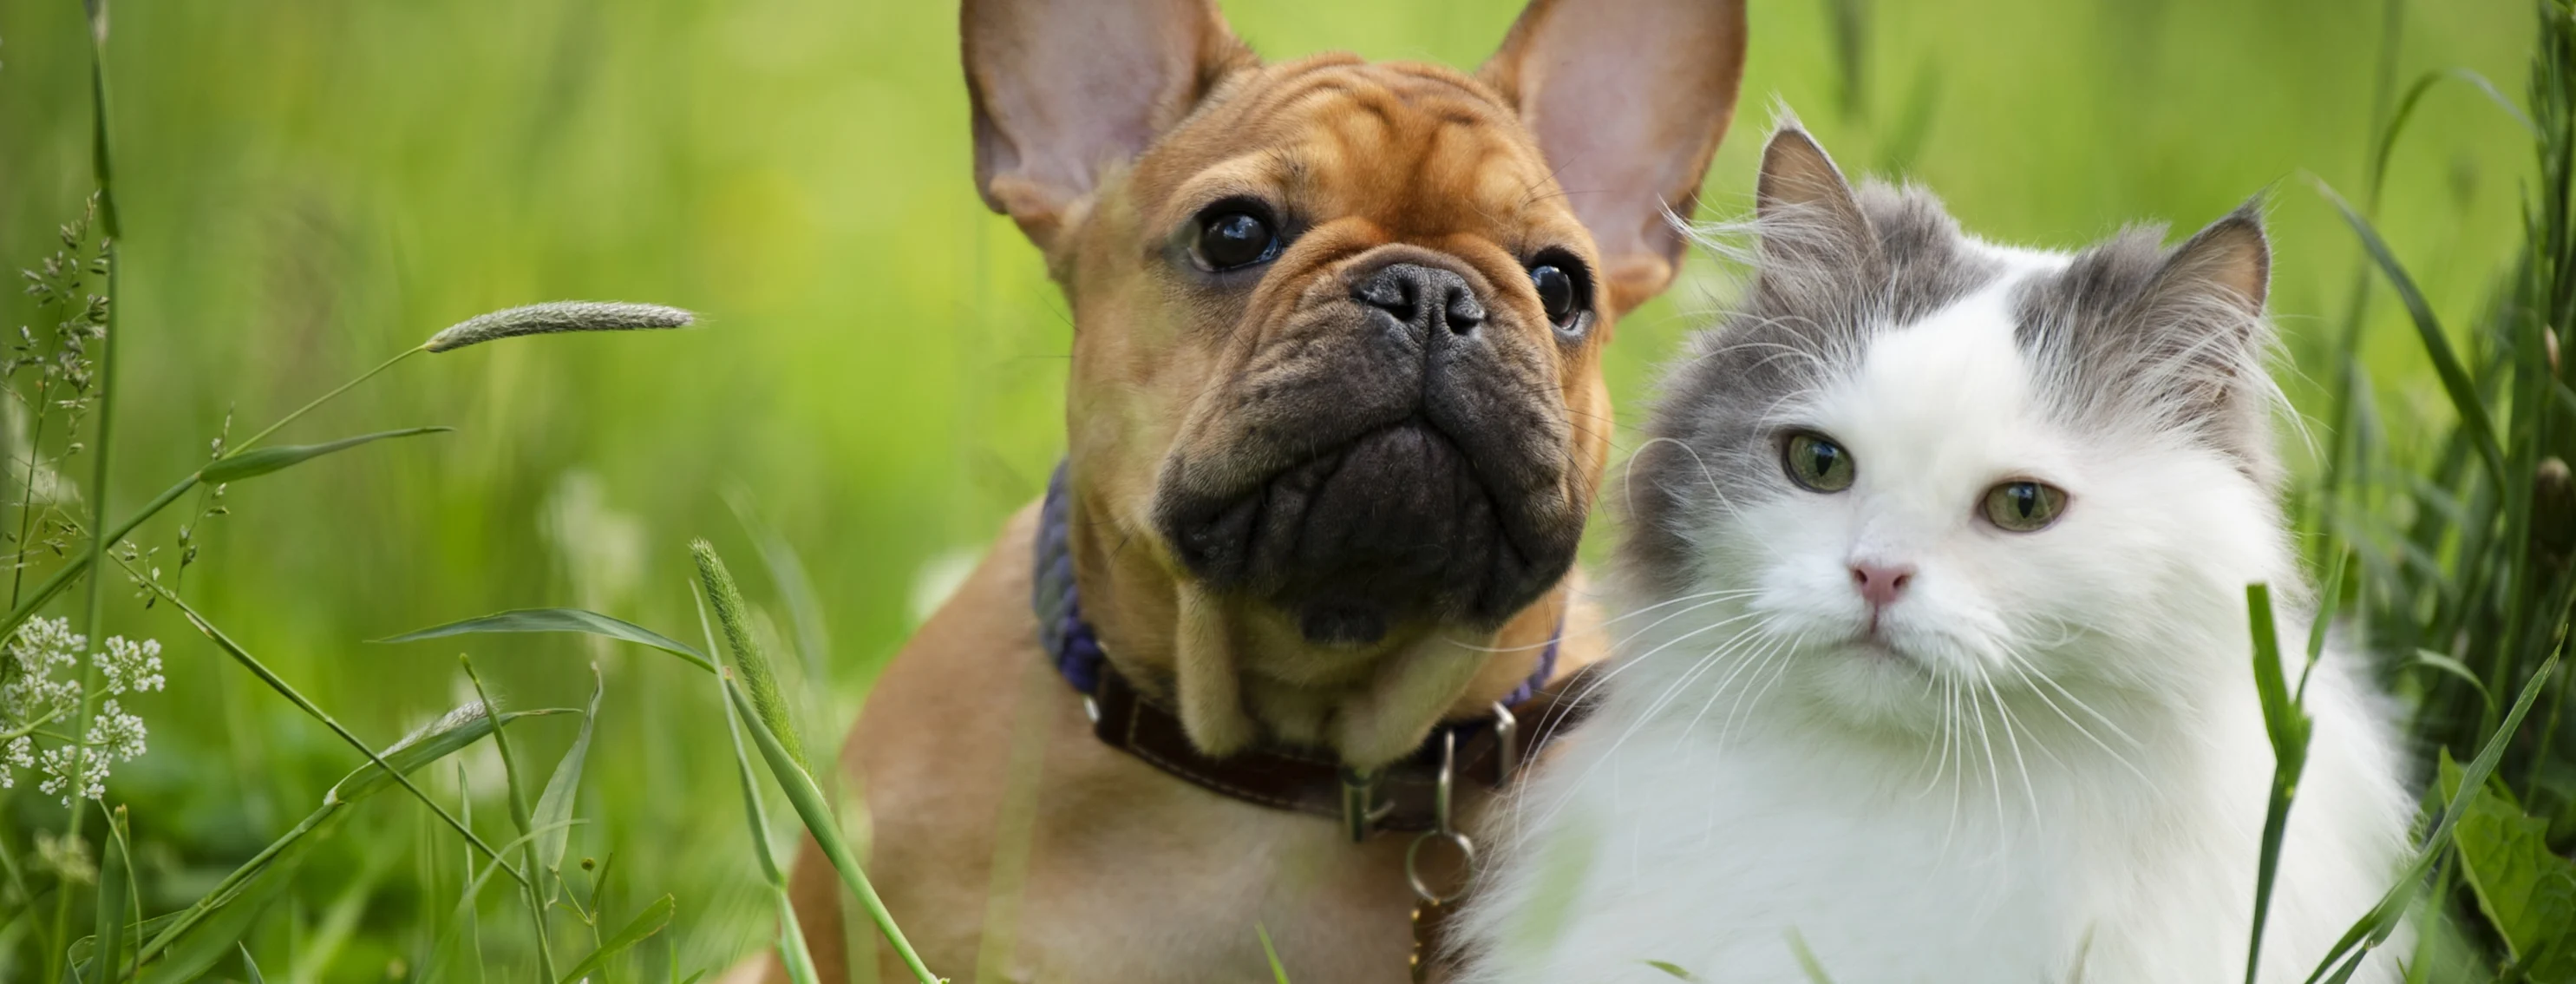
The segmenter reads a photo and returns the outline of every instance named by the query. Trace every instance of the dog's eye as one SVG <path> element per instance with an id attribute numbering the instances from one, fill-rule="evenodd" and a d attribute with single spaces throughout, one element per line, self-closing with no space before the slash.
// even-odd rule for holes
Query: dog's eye
<path id="1" fill-rule="evenodd" d="M 2050 526 L 2063 512 L 2068 497 L 2062 489 L 2039 482 L 2021 480 L 1999 484 L 1988 491 L 1983 504 L 1983 511 L 1988 520 L 2001 529 L 2013 532 L 2033 532 Z"/>
<path id="2" fill-rule="evenodd" d="M 1548 320 L 1569 339 L 1578 339 L 1584 334 L 1590 299 L 1590 287 L 1588 275 L 1580 260 L 1561 250 L 1552 249 L 1542 253 L 1533 260 L 1528 269 L 1532 284 Z"/>
<path id="3" fill-rule="evenodd" d="M 1238 208 L 1214 208 L 1201 215 L 1197 248 L 1200 259 L 1212 270 L 1223 271 L 1254 265 L 1273 258 L 1277 254 L 1278 240 L 1271 224 L 1260 216 Z"/>
<path id="4" fill-rule="evenodd" d="M 1573 312 L 1575 301 L 1574 285 L 1571 276 L 1556 266 L 1543 264 L 1530 269 L 1532 280 L 1545 310 L 1551 321 L 1561 323 Z"/>

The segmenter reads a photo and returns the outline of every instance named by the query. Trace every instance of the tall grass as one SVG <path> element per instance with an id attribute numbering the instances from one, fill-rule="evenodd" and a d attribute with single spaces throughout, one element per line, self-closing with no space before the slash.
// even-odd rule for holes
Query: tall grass
<path id="1" fill-rule="evenodd" d="M 2338 393 L 2327 425 L 2327 466 L 2309 498 L 2320 519 L 2309 542 L 2335 570 L 2322 607 L 2345 612 L 2411 709 L 2410 729 L 2428 777 L 2426 826 L 2414 863 L 2376 908 L 2341 941 L 2310 980 L 2345 980 L 2410 911 L 2418 916 L 2421 943 L 2408 958 L 2413 979 L 2576 981 L 2576 864 L 2564 857 L 2576 843 L 2576 739 L 2564 711 L 2571 682 L 2562 670 L 2576 599 L 2576 502 L 2565 463 L 2576 448 L 2576 400 L 2560 350 L 2576 321 L 2576 6 L 2565 0 L 2535 0 L 2536 41 L 2524 106 L 2517 107 L 2481 76 L 2453 68 L 2424 74 L 2379 120 L 2365 209 L 2319 184 L 2401 306 L 2453 415 L 2435 434 L 2432 454 L 2418 456 L 2386 439 L 2395 430 L 2367 398 L 2358 356 L 2360 294 L 2333 362 Z M 2428 90 L 2446 80 L 2474 88 L 2504 110 L 2496 119 L 2529 135 L 2535 166 L 2524 186 L 2522 245 L 2466 337 L 2443 324 L 2419 282 L 2369 217 L 2382 197 L 2386 161 Z M 2271 670 L 2264 702 L 2281 768 L 2258 890 L 2256 946 L 2281 817 L 2289 808 L 2306 742 L 2305 716 L 2281 689 L 2268 604 L 2259 589 L 2251 594 L 2259 672 Z M 2358 572 L 2347 589 L 2342 572 L 2349 561 Z"/>
<path id="2" fill-rule="evenodd" d="M 555 981 L 557 938 L 587 936 L 586 955 L 562 979 L 579 981 L 671 921 L 675 901 L 667 895 L 604 937 L 598 873 L 585 904 L 564 867 L 564 845 L 600 700 L 596 690 L 579 735 L 532 808 L 524 800 L 503 725 L 531 715 L 499 713 L 485 694 L 381 750 L 360 738 L 185 600 L 156 557 L 124 538 L 194 488 L 219 498 L 227 486 L 380 440 L 447 431 L 445 427 L 413 427 L 306 445 L 261 447 L 259 442 L 414 353 L 445 351 L 526 334 L 685 326 L 689 313 L 651 305 L 570 303 L 521 307 L 462 322 L 294 411 L 236 445 L 215 440 L 213 456 L 111 528 L 109 508 L 121 323 L 118 210 L 112 162 L 106 61 L 110 34 L 105 3 L 88 4 L 94 194 L 88 213 L 62 228 L 59 251 L 25 276 L 40 308 L 54 316 L 47 336 L 23 331 L 0 375 L 14 427 L 8 468 L 22 477 L 14 511 L 10 611 L 0 622 L 0 777 L 13 786 L 23 774 L 65 807 L 61 833 L 38 832 L 53 850 L 23 853 L 1 843 L 11 932 L 23 935 L 44 981 L 191 980 L 224 952 L 242 950 L 241 921 L 224 918 L 283 860 L 292 856 L 349 804 L 391 782 L 416 799 L 495 870 L 521 889 L 541 980 Z M 366 764 L 326 792 L 320 809 L 182 909 L 148 917 L 136 886 L 128 810 L 122 804 L 104 810 L 98 861 L 88 860 L 90 807 L 106 805 L 109 770 L 144 754 L 147 722 L 122 710 L 116 696 L 164 685 L 158 642 L 110 638 L 96 648 L 111 561 L 147 604 L 166 606 L 290 706 L 319 722 L 358 753 Z M 489 735 L 505 764 L 519 839 L 497 849 L 410 778 L 410 773 Z M 75 584 L 85 586 L 80 633 L 37 614 Z M 83 453 L 94 469 L 75 497 L 63 472 Z M 29 589 L 25 575 L 41 567 L 48 574 Z M 186 538 L 179 571 L 196 559 Z M 95 904 L 78 920 L 84 894 Z"/>

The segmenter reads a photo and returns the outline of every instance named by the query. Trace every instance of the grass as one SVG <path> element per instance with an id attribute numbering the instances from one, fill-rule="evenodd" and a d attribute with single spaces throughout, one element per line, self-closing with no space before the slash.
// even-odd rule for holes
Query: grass
<path id="1" fill-rule="evenodd" d="M 687 980 L 774 945 L 805 980 L 778 853 L 800 827 L 829 843 L 856 902 L 866 840 L 828 759 L 876 667 L 966 552 L 1037 491 L 1060 445 L 1063 313 L 1034 256 L 972 193 L 948 6 L 646 3 L 603 17 L 587 5 L 178 3 L 131 8 L 104 34 L 69 0 L 0 6 L 0 255 L 37 266 L 44 290 L 0 310 L 35 330 L 10 360 L 4 526 L 14 564 L 6 632 L 58 617 L 91 638 L 159 636 L 169 691 L 107 693 L 107 671 L 75 659 L 81 697 L 14 736 L 60 750 L 132 713 L 154 740 L 68 809 L 27 770 L 0 797 L 0 978 L 336 980 Z M 1819 0 L 1757 9 L 1746 118 L 1712 170 L 1711 209 L 1742 208 L 1763 98 L 1781 94 L 1851 163 L 1919 173 L 1975 228 L 2063 244 L 2151 214 L 2188 226 L 2275 182 L 2276 303 L 2297 359 L 2290 385 L 2320 442 L 2293 501 L 2331 606 L 2379 659 L 2424 757 L 2428 806 L 2416 871 L 2348 941 L 2358 952 L 2411 912 L 2427 930 L 2410 960 L 2420 980 L 2568 980 L 2561 862 L 2576 844 L 2576 782 L 2563 661 L 2576 539 L 2576 397 L 2553 347 L 2576 321 L 2576 235 L 2569 214 L 2576 45 L 2559 2 L 2383 3 L 2374 19 L 2327 1 L 1917 5 Z M 1515 3 L 1233 2 L 1228 13 L 1268 53 L 1337 47 L 1470 64 L 1498 37 Z M 1625 320 L 1609 372 L 1628 422 L 1717 271 L 1695 262 L 1674 297 Z M 533 297 L 656 296 L 723 313 L 719 330 L 646 337 L 514 337 L 670 322 L 673 309 L 511 308 Z M 742 544 L 762 561 L 748 587 L 709 597 L 688 537 Z M 2274 687 L 2277 814 L 2296 809 L 2297 685 Z M 609 615 L 671 629 L 712 601 L 703 650 Z M 356 641 L 500 608 L 513 610 L 375 648 Z M 234 412 L 265 424 L 231 441 Z M 859 932 L 893 930 L 880 905 Z"/>

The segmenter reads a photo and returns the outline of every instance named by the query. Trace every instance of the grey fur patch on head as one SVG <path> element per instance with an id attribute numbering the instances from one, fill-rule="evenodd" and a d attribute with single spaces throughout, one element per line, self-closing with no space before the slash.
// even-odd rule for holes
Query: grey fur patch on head
<path id="1" fill-rule="evenodd" d="M 2031 358 L 2046 397 L 2062 419 L 2086 432 L 2179 435 L 2225 455 L 2249 478 L 2269 490 L 2283 473 L 2270 431 L 2271 415 L 2285 402 L 2264 366 L 2277 341 L 2262 313 L 2270 256 L 2256 201 L 2247 203 L 2170 251 L 2162 247 L 2162 226 L 2134 226 L 2078 254 L 2064 271 L 2020 285 L 2015 303 L 2019 347 Z"/>
<path id="2" fill-rule="evenodd" d="M 1730 511 L 1786 491 L 1773 427 L 1778 409 L 1857 369 L 1872 339 L 1951 305 L 2007 274 L 2004 260 L 1963 233 L 1935 196 L 1919 186 L 1868 182 L 1854 189 L 1792 119 L 1779 126 L 1766 150 L 1754 218 L 1697 229 L 1702 245 L 1753 268 L 1745 296 L 1714 327 L 1699 334 L 1667 376 L 1646 428 L 1649 438 L 1631 458 L 1623 478 L 1629 532 L 1620 554 L 1626 575 L 1644 588 L 1675 595 L 1698 583 L 1707 554 L 1694 539 Z M 2281 472 L 2268 433 L 2268 415 L 2281 400 L 2263 366 L 2274 336 L 2260 315 L 2269 262 L 2258 214 L 2251 202 L 2172 251 L 2161 248 L 2161 228 L 2132 228 L 2079 254 L 2060 271 L 2035 275 L 2015 288 L 2016 339 L 2034 366 L 2040 391 L 2060 418 L 2088 433 L 2181 434 L 2229 456 L 2247 476 L 2269 488 Z"/>
<path id="3" fill-rule="evenodd" d="M 1713 328 L 1698 335 L 1668 376 L 1647 428 L 1649 439 L 1628 462 L 1623 497 L 1632 521 L 1624 552 L 1633 574 L 1661 588 L 1681 590 L 1695 578 L 1698 551 L 1689 539 L 1721 510 L 1782 489 L 1776 447 L 1765 423 L 1778 406 L 1856 368 L 1871 336 L 1937 312 L 2004 274 L 2002 262 L 1977 250 L 1930 190 L 1868 181 L 1855 190 L 1793 120 L 1781 124 L 1766 147 L 1756 213 L 1749 221 L 1713 224 L 1694 231 L 1701 245 L 1753 267 L 1745 298 Z"/>

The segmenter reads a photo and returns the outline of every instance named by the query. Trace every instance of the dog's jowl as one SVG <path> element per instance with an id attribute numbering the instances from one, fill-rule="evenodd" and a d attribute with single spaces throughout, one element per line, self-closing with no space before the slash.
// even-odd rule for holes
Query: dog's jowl
<path id="1" fill-rule="evenodd" d="M 1615 0 L 1532 4 L 1478 72 L 1330 54 L 1266 65 L 1201 0 L 968 0 L 961 18 L 978 186 L 1039 248 L 1074 312 L 1066 462 L 1047 503 L 1018 515 L 976 573 L 882 674 L 844 757 L 867 801 L 874 884 L 931 967 L 960 979 L 1161 982 L 1268 979 L 1258 925 L 1306 981 L 1405 981 L 1411 946 L 1405 824 L 1429 817 L 1407 777 L 1427 746 L 1472 739 L 1492 775 L 1495 707 L 1527 697 L 1598 655 L 1589 613 L 1570 599 L 1573 560 L 1608 454 L 1611 414 L 1598 363 L 1617 317 L 1668 285 L 1683 248 L 1665 213 L 1687 214 L 1734 105 L 1745 23 L 1735 0 Z M 825 980 L 841 981 L 849 959 L 836 880 L 811 852 L 798 871 L 798 914 Z M 1474 810 L 1476 783 L 1461 783 L 1456 809 Z"/>

